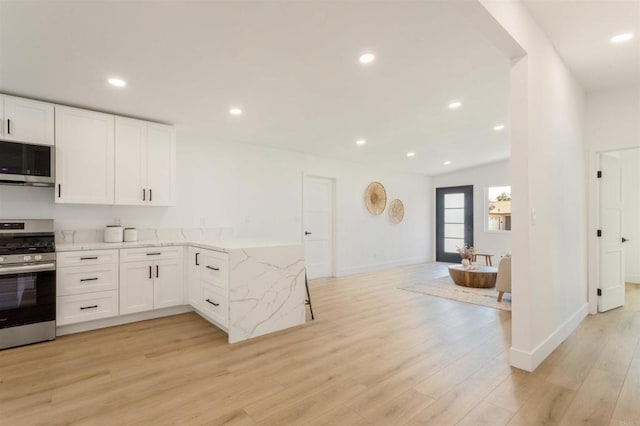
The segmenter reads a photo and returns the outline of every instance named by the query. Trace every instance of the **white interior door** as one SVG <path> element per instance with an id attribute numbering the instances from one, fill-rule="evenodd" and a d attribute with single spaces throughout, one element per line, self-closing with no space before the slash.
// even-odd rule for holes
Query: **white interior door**
<path id="1" fill-rule="evenodd" d="M 599 288 L 601 292 L 597 309 L 602 312 L 625 305 L 625 257 L 622 238 L 623 197 L 622 174 L 622 168 L 620 158 L 615 154 L 602 153 L 599 159 L 599 168 L 602 172 L 602 176 L 599 180 L 599 194 L 600 228 L 602 235 L 599 239 Z"/>
<path id="2" fill-rule="evenodd" d="M 305 240 L 305 249 L 307 273 L 308 279 L 333 276 L 333 211 L 334 189 L 334 180 L 329 178 L 314 177 L 306 176 L 304 179 L 303 200 Z"/>

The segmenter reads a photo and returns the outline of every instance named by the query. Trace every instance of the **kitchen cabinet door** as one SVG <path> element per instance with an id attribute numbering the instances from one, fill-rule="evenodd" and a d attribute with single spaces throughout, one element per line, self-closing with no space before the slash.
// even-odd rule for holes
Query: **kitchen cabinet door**
<path id="1" fill-rule="evenodd" d="M 187 260 L 188 276 L 188 298 L 189 304 L 193 306 L 196 309 L 200 309 L 200 304 L 202 300 L 201 267 L 202 269 L 201 263 L 202 249 L 193 247 L 189 247 Z"/>
<path id="2" fill-rule="evenodd" d="M 172 306 L 183 305 L 184 301 L 183 272 L 183 263 L 182 259 L 171 259 L 169 260 L 159 260 L 154 262 L 154 308 L 164 308 Z"/>
<path id="3" fill-rule="evenodd" d="M 170 206 L 175 205 L 176 167 L 176 150 L 175 129 L 170 126 L 153 123 L 148 123 L 147 169 L 149 196 L 149 201 L 150 205 L 161 206 Z"/>
<path id="4" fill-rule="evenodd" d="M 54 146 L 54 105 L 49 103 L 4 95 L 4 132 L 3 139 L 7 141 L 22 142 Z"/>
<path id="5" fill-rule="evenodd" d="M 56 171 L 56 178 L 55 199 L 56 203 L 98 204 L 114 204 L 114 116 L 75 108 L 55 106 L 55 124 L 56 150 L 55 155 Z"/>
<path id="6" fill-rule="evenodd" d="M 123 117 L 115 117 L 115 204 L 132 205 L 143 205 L 148 204 L 147 167 L 147 122 Z"/>
<path id="7" fill-rule="evenodd" d="M 128 314 L 138 312 L 147 311 L 154 308 L 154 277 L 153 262 L 134 262 L 130 263 L 120 263 L 120 314 Z"/>

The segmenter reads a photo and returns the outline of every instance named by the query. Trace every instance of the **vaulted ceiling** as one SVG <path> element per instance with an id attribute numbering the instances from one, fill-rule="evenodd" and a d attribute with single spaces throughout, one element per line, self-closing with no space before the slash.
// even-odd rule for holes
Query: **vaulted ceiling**
<path id="1" fill-rule="evenodd" d="M 494 126 L 507 123 L 508 61 L 445 2 L 210 2 L 4 1 L 0 2 L 0 91 L 176 124 L 179 132 L 200 132 L 215 140 L 240 141 L 364 163 L 382 164 L 415 172 L 434 174 L 506 158 L 509 154 L 507 131 L 493 131 Z M 363 52 L 374 52 L 377 60 L 364 66 L 358 59 Z M 106 83 L 113 76 L 126 80 L 127 87 L 115 88 Z M 231 116 L 228 110 L 236 105 L 244 110 L 242 116 Z M 463 102 L 458 109 L 447 108 L 451 101 Z M 357 139 L 366 139 L 366 145 L 356 146 Z"/>

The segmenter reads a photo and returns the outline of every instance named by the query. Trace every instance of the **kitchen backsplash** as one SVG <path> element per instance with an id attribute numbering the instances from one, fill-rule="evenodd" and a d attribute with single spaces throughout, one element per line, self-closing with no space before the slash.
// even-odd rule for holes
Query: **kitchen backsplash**
<path id="1" fill-rule="evenodd" d="M 138 241 L 216 241 L 233 239 L 236 236 L 233 228 L 222 227 L 218 228 L 174 228 L 138 229 Z M 87 243 L 102 242 L 104 237 L 104 228 L 100 229 L 68 230 L 59 230 L 55 232 L 56 244 L 68 244 Z"/>

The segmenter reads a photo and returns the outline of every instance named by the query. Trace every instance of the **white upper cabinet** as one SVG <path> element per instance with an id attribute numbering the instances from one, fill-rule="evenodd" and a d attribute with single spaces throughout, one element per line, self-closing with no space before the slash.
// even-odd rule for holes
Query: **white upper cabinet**
<path id="1" fill-rule="evenodd" d="M 121 117 L 115 117 L 115 204 L 134 205 L 143 205 L 148 204 L 147 163 L 147 122 Z"/>
<path id="2" fill-rule="evenodd" d="M 6 96 L 2 96 L 4 106 L 3 127 L 3 139 L 7 141 L 22 142 L 54 146 L 54 106 L 53 104 L 5 95 Z"/>
<path id="3" fill-rule="evenodd" d="M 153 123 L 149 123 L 148 128 L 148 160 L 147 165 L 148 174 L 149 200 L 151 205 L 166 206 L 170 206 L 175 205 L 176 181 L 176 146 L 175 129 L 171 126 Z"/>
<path id="4" fill-rule="evenodd" d="M 55 199 L 57 203 L 100 204 L 114 204 L 114 116 L 106 114 L 75 108 L 55 106 L 56 176 Z"/>
<path id="5" fill-rule="evenodd" d="M 175 129 L 170 126 L 125 118 L 116 117 L 116 127 L 115 204 L 170 206 L 175 204 L 175 168 L 176 160 Z"/>

